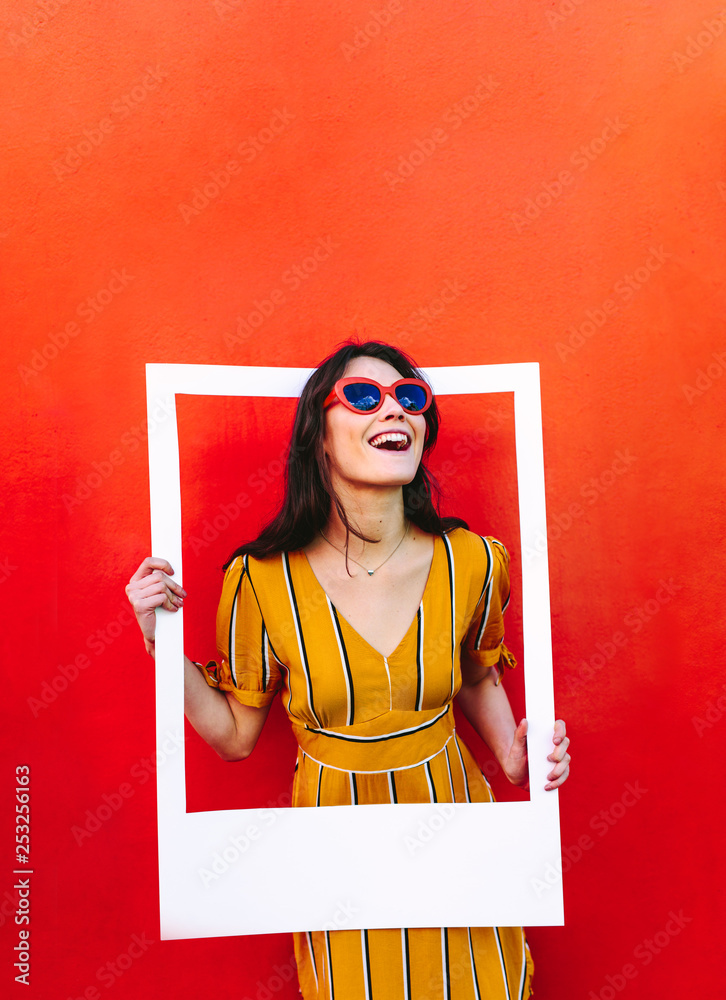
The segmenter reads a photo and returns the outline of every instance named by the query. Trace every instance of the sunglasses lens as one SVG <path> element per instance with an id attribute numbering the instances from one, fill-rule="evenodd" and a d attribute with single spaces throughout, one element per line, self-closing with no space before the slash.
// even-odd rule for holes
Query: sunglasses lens
<path id="1" fill-rule="evenodd" d="M 409 412 L 418 412 L 425 408 L 427 399 L 427 394 L 423 387 L 413 384 L 403 384 L 396 388 L 396 396 L 401 406 Z"/>
<path id="2" fill-rule="evenodd" d="M 364 412 L 376 408 L 379 404 L 381 396 L 380 391 L 376 386 L 365 383 L 352 383 L 347 385 L 343 388 L 343 392 L 348 403 L 356 409 Z"/>

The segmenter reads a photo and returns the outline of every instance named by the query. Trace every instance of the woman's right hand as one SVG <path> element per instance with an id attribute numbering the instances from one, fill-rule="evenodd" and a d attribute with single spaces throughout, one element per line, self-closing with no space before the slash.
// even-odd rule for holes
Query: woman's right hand
<path id="1" fill-rule="evenodd" d="M 144 638 L 146 650 L 150 655 L 154 655 L 156 620 L 155 612 L 157 608 L 163 608 L 169 611 L 174 611 L 183 606 L 184 599 L 187 595 L 183 588 L 171 578 L 174 572 L 172 567 L 166 560 L 153 557 L 146 557 L 132 577 L 125 589 L 126 594 L 132 606 Z"/>

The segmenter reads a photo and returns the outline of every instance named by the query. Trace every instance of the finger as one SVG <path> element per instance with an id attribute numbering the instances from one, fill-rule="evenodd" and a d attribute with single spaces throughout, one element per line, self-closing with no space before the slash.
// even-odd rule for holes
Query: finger
<path id="1" fill-rule="evenodd" d="M 554 730 L 553 742 L 556 746 L 565 738 L 566 730 L 565 722 L 562 720 L 556 720 Z"/>
<path id="2" fill-rule="evenodd" d="M 570 742 L 569 737 L 565 737 L 562 741 L 546 759 L 553 762 L 558 762 L 562 760 L 567 752 Z"/>
<path id="3" fill-rule="evenodd" d="M 520 760 L 527 757 L 527 741 L 526 739 L 528 727 L 528 723 L 526 719 L 522 719 L 514 733 L 512 745 L 509 754 L 510 758 Z"/>
<path id="4" fill-rule="evenodd" d="M 564 774 L 569 771 L 570 761 L 569 754 L 565 759 L 557 764 L 550 772 L 547 776 L 548 780 L 552 781 L 560 777 Z"/>
<path id="5" fill-rule="evenodd" d="M 158 592 L 162 590 L 168 591 L 169 594 L 175 594 L 182 599 L 186 595 L 186 591 L 178 584 L 166 575 L 156 570 L 153 574 L 142 581 L 138 581 L 133 587 L 129 584 L 129 589 L 138 594 L 146 594 Z"/>
<path id="6" fill-rule="evenodd" d="M 168 610 L 176 610 L 184 605 L 184 599 L 171 591 L 166 583 L 160 581 L 156 581 L 144 588 L 138 588 L 129 595 L 129 599 L 135 612 L 142 613 L 156 607 L 164 607 Z"/>
<path id="7" fill-rule="evenodd" d="M 152 556 L 145 558 L 131 578 L 131 582 L 141 579 L 148 575 L 151 570 L 160 570 L 172 576 L 174 571 L 169 562 L 166 560 Z"/>
<path id="8" fill-rule="evenodd" d="M 177 610 L 177 608 L 171 601 L 169 594 L 165 592 L 161 592 L 147 597 L 132 604 L 132 608 L 137 616 L 141 616 L 147 614 L 157 608 L 165 608 L 168 610 Z"/>
<path id="9" fill-rule="evenodd" d="M 551 781 L 550 780 L 546 786 L 545 784 L 545 790 L 552 790 L 560 786 L 568 779 L 569 775 L 569 764 L 567 768 L 559 777 Z"/>
<path id="10" fill-rule="evenodd" d="M 185 598 L 187 594 L 183 587 L 171 578 L 168 574 L 161 570 L 157 569 L 146 576 L 138 580 L 132 579 L 126 589 L 128 594 L 133 591 L 146 592 L 151 588 L 159 584 L 163 584 L 171 592 L 175 593 L 180 597 Z"/>

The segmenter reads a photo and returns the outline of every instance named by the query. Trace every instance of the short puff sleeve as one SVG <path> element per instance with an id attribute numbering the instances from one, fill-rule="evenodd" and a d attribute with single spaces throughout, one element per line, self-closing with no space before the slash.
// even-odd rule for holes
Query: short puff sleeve
<path id="1" fill-rule="evenodd" d="M 216 633 L 219 661 L 210 661 L 206 665 L 196 664 L 210 686 L 232 693 L 238 701 L 248 706 L 261 707 L 270 703 L 282 685 L 282 676 L 279 663 L 272 648 L 257 597 L 247 571 L 246 557 L 239 556 L 229 566 L 225 574 L 216 620 Z"/>
<path id="2" fill-rule="evenodd" d="M 514 668 L 518 662 L 503 642 L 504 634 L 503 614 L 507 607 L 510 595 L 509 570 L 509 555 L 504 545 L 492 537 L 482 538 L 484 545 L 483 555 L 486 565 L 486 574 L 481 596 L 477 604 L 472 621 L 462 645 L 462 673 L 466 676 L 466 660 L 485 667 L 496 667 L 498 674 L 496 684 L 500 682 L 505 668 Z"/>

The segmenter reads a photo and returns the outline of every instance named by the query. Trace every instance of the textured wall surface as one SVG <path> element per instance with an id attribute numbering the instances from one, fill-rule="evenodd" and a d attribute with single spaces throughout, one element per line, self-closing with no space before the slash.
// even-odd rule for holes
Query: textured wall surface
<path id="1" fill-rule="evenodd" d="M 295 997 L 288 937 L 158 942 L 153 667 L 129 621 L 122 588 L 149 547 L 144 364 L 148 362 L 312 366 L 352 333 L 397 342 L 424 366 L 537 361 L 541 365 L 557 710 L 572 734 L 573 776 L 560 795 L 564 846 L 566 927 L 531 929 L 537 998 L 717 995 L 717 905 L 724 874 L 717 811 L 724 753 L 723 435 L 726 335 L 724 331 L 726 17 L 708 2 L 313 3 L 268 0 L 7 0 L 0 14 L 0 74 L 2 79 L 3 519 L 0 540 L 3 657 L 2 973 L 16 995 L 152 998 L 168 990 L 181 999 Z M 180 399 L 188 651 L 199 660 L 213 655 L 219 565 L 275 504 L 291 405 Z M 521 656 L 521 566 L 512 450 L 512 407 L 508 396 L 443 401 L 446 421 L 438 461 L 449 508 L 509 544 L 516 593 L 507 626 Z M 244 764 L 222 764 L 192 733 L 187 754 L 190 809 L 285 802 L 293 749 L 281 712 L 275 712 L 255 756 Z M 31 767 L 32 846 L 31 993 L 9 976 L 15 926 L 12 805 L 16 765 Z M 522 708 L 522 676 L 508 677 L 515 705 Z"/>

